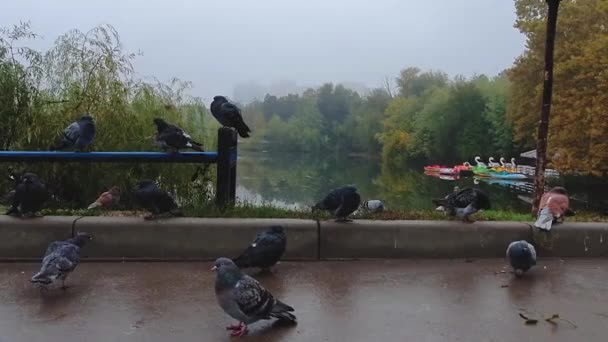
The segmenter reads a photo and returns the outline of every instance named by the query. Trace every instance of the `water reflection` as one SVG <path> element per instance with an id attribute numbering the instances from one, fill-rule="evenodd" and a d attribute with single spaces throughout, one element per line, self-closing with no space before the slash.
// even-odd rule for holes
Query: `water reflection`
<path id="1" fill-rule="evenodd" d="M 255 204 L 266 203 L 281 207 L 292 208 L 300 208 L 309 207 L 325 195 L 330 189 L 347 184 L 353 184 L 357 186 L 364 199 L 383 199 L 389 208 L 418 210 L 425 209 L 433 209 L 430 199 L 434 197 L 442 197 L 457 186 L 461 187 L 471 186 L 475 183 L 490 193 L 493 209 L 527 212 L 533 186 L 532 182 L 519 180 L 515 181 L 480 179 L 476 181 L 471 177 L 452 180 L 438 178 L 425 175 L 420 165 L 409 168 L 393 168 L 383 164 L 378 160 L 367 158 L 330 155 L 277 152 L 266 152 L 239 150 L 237 196 L 242 200 Z M 601 211 L 607 207 L 605 196 L 608 190 L 607 181 L 581 177 L 567 177 L 563 179 L 553 179 L 549 185 L 563 184 L 569 189 L 574 208 Z"/>

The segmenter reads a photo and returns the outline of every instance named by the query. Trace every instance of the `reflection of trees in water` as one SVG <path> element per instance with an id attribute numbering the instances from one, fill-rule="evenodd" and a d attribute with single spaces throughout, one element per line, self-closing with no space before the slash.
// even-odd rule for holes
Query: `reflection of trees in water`
<path id="1" fill-rule="evenodd" d="M 378 160 L 362 158 L 352 158 L 341 156 L 322 154 L 309 154 L 278 152 L 266 153 L 243 151 L 240 156 L 238 169 L 239 177 L 238 183 L 250 191 L 258 194 L 266 201 L 278 200 L 290 204 L 296 203 L 305 206 L 311 205 L 322 198 L 328 191 L 336 187 L 348 184 L 355 184 L 362 195 L 363 200 L 370 199 L 383 199 L 389 208 L 418 210 L 423 209 L 434 209 L 430 199 L 444 196 L 453 190 L 456 185 L 461 188 L 473 186 L 473 178 L 462 178 L 456 181 L 448 181 L 425 175 L 422 171 L 422 166 L 400 167 L 390 166 Z M 478 186 L 490 194 L 493 209 L 526 212 L 530 206 L 517 198 L 518 191 L 504 186 L 482 182 Z M 594 192 L 580 184 L 580 177 L 578 183 L 570 180 L 567 185 L 572 187 L 571 192 L 578 195 L 581 191 L 583 195 Z"/>

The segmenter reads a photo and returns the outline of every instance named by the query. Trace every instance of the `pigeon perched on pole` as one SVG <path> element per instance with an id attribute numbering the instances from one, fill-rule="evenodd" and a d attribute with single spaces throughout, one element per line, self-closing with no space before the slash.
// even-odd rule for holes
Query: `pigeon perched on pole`
<path id="1" fill-rule="evenodd" d="M 240 268 L 249 268 L 254 267 L 264 269 L 268 269 L 277 263 L 285 252 L 287 239 L 283 227 L 279 226 L 272 226 L 267 230 L 257 235 L 253 243 L 238 257 L 234 259 L 234 263 Z"/>
<path id="2" fill-rule="evenodd" d="M 561 221 L 566 216 L 570 216 L 575 215 L 573 211 L 569 209 L 569 202 L 568 193 L 566 189 L 562 187 L 554 187 L 542 196 L 539 208 L 537 219 L 534 226 L 544 231 L 550 231 L 553 224 Z"/>
<path id="3" fill-rule="evenodd" d="M 135 197 L 143 207 L 152 214 L 146 216 L 145 219 L 154 219 L 160 216 L 181 216 L 181 212 L 174 200 L 169 193 L 159 188 L 155 182 L 148 180 L 143 180 L 138 183 L 135 192 Z"/>
<path id="4" fill-rule="evenodd" d="M 324 210 L 328 211 L 336 218 L 336 222 L 344 222 L 351 221 L 346 218 L 358 209 L 361 202 L 361 198 L 354 186 L 345 186 L 333 190 L 322 200 L 312 207 L 313 210 Z"/>
<path id="5" fill-rule="evenodd" d="M 514 270 L 516 276 L 520 277 L 532 267 L 536 264 L 536 251 L 533 245 L 524 240 L 519 241 L 515 241 L 510 243 L 507 249 L 506 254 L 510 264 Z"/>
<path id="6" fill-rule="evenodd" d="M 108 208 L 113 207 L 117 205 L 120 199 L 120 188 L 116 186 L 112 186 L 108 191 L 102 193 L 94 202 L 89 205 L 87 209 L 92 209 L 100 207 L 103 208 Z"/>
<path id="7" fill-rule="evenodd" d="M 490 208 L 490 203 L 489 196 L 482 190 L 475 188 L 464 188 L 464 189 L 450 193 L 444 199 L 433 199 L 432 202 L 448 215 L 460 217 L 465 222 L 472 222 L 469 217 L 477 212 L 481 210 L 486 210 Z"/>
<path id="8" fill-rule="evenodd" d="M 96 128 L 94 118 L 88 114 L 82 115 L 82 117 L 65 128 L 60 141 L 56 146 L 49 148 L 52 150 L 58 150 L 73 149 L 76 151 L 85 151 L 92 143 L 96 134 Z"/>
<path id="9" fill-rule="evenodd" d="M 243 120 L 240 109 L 235 105 L 230 102 L 223 96 L 214 96 L 214 99 L 210 105 L 210 109 L 212 114 L 222 126 L 235 128 L 240 136 L 244 138 L 249 137 L 250 129 Z"/>
<path id="10" fill-rule="evenodd" d="M 296 317 L 293 313 L 294 308 L 274 298 L 271 293 L 264 288 L 260 283 L 251 277 L 243 273 L 233 261 L 227 258 L 220 258 L 216 260 L 212 270 L 216 272 L 215 291 L 218 303 L 223 310 L 230 316 L 240 322 L 236 325 L 227 326 L 227 330 L 232 330 L 231 336 L 242 336 L 246 334 L 248 329 L 248 325 L 258 321 L 274 318 L 291 323 L 296 323 Z"/>
<path id="11" fill-rule="evenodd" d="M 43 257 L 41 270 L 31 278 L 31 282 L 42 285 L 45 290 L 48 285 L 53 285 L 56 281 L 60 280 L 62 284 L 61 289 L 67 289 L 65 282 L 68 276 L 78 265 L 80 261 L 80 250 L 88 241 L 93 239 L 87 233 L 81 232 L 74 237 L 63 241 L 56 241 L 51 243 L 48 247 Z"/>
<path id="12" fill-rule="evenodd" d="M 200 152 L 204 151 L 201 143 L 194 141 L 190 135 L 180 128 L 172 124 L 167 123 L 166 121 L 160 118 L 155 118 L 154 122 L 157 128 L 157 132 L 155 134 L 155 141 L 158 146 L 166 150 L 169 149 L 176 154 L 181 149 L 189 148 Z"/>
<path id="13" fill-rule="evenodd" d="M 43 208 L 44 203 L 48 200 L 49 196 L 46 186 L 35 173 L 25 173 L 14 180 L 16 184 L 12 200 L 12 206 L 6 214 L 9 215 L 24 216 L 33 216 Z"/>

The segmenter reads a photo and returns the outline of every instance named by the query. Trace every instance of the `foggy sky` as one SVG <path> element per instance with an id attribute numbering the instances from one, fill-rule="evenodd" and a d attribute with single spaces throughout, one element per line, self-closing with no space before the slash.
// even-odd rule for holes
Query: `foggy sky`
<path id="1" fill-rule="evenodd" d="M 482 73 L 493 75 L 508 67 L 524 49 L 524 38 L 513 26 L 515 18 L 513 0 L 197 0 L 185 1 L 173 0 L 63 0 L 51 1 L 29 0 L 1 0 L 0 27 L 30 20 L 34 31 L 45 38 L 35 46 L 46 49 L 61 34 L 73 28 L 85 31 L 99 24 L 111 24 L 118 30 L 127 51 L 134 52 L 140 50 L 145 54 L 136 60 L 135 67 L 140 74 L 166 80 L 174 76 L 194 83 L 193 94 L 204 98 L 206 103 L 214 95 L 222 93 L 231 96 L 235 85 L 252 81 L 263 84 L 286 80 L 296 81 L 300 85 L 317 85 L 326 81 L 362 83 L 371 87 L 381 85 L 386 77 L 394 78 L 403 67 L 410 66 L 443 70 L 451 75 Z"/>

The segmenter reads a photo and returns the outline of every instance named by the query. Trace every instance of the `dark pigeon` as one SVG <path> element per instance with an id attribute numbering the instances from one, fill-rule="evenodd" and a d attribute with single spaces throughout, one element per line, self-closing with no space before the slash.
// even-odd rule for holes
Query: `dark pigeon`
<path id="1" fill-rule="evenodd" d="M 64 131 L 60 141 L 57 145 L 51 148 L 51 150 L 58 150 L 73 149 L 76 151 L 85 151 L 92 143 L 95 137 L 96 131 L 95 123 L 93 117 L 87 114 L 82 116 L 79 120 L 70 124 Z"/>
<path id="2" fill-rule="evenodd" d="M 237 266 L 241 268 L 249 268 L 253 267 L 265 269 L 268 269 L 276 264 L 280 259 L 284 253 L 286 248 L 286 236 L 283 227 L 279 226 L 271 226 L 268 230 L 258 234 L 252 244 L 238 257 L 234 261 Z"/>
<path id="3" fill-rule="evenodd" d="M 537 259 L 536 251 L 533 245 L 524 240 L 519 241 L 515 241 L 510 243 L 507 249 L 506 254 L 510 264 L 514 270 L 516 276 L 520 277 L 526 272 L 533 266 L 536 265 L 536 257 Z"/>
<path id="4" fill-rule="evenodd" d="M 313 210 L 325 210 L 330 212 L 335 217 L 337 222 L 347 222 L 347 217 L 359 208 L 361 202 L 361 198 L 354 186 L 345 186 L 333 190 L 321 201 L 314 206 L 313 205 Z"/>
<path id="5" fill-rule="evenodd" d="M 30 173 L 25 173 L 15 180 L 16 185 L 14 194 L 12 196 L 12 206 L 6 214 L 8 215 L 25 216 L 33 216 L 42 209 L 44 204 L 49 199 L 49 194 L 45 185 L 36 174 Z"/>
<path id="6" fill-rule="evenodd" d="M 458 216 L 465 222 L 472 222 L 469 217 L 469 216 L 474 214 L 480 210 L 486 210 L 490 208 L 490 203 L 489 196 L 482 190 L 475 188 L 467 188 L 448 194 L 445 198 L 432 200 L 435 205 L 438 206 L 438 209 L 442 210 L 451 216 Z"/>
<path id="7" fill-rule="evenodd" d="M 169 216 L 180 216 L 181 213 L 173 198 L 169 194 L 169 193 L 160 189 L 155 182 L 148 180 L 143 180 L 138 183 L 135 192 L 135 197 L 143 207 L 152 214 L 145 217 L 147 219 L 153 219 L 162 215 Z"/>
<path id="8" fill-rule="evenodd" d="M 240 136 L 244 138 L 249 137 L 250 129 L 243 120 L 240 109 L 235 105 L 231 103 L 223 96 L 215 96 L 210 106 L 211 113 L 218 121 L 222 126 L 235 128 Z"/>
<path id="9" fill-rule="evenodd" d="M 243 273 L 233 261 L 227 258 L 220 258 L 215 261 L 213 269 L 216 273 L 215 289 L 216 297 L 221 308 L 234 319 L 238 320 L 239 324 L 227 327 L 228 330 L 232 330 L 232 336 L 242 336 L 246 334 L 248 329 L 247 325 L 251 324 L 260 320 L 266 320 L 274 318 L 291 323 L 296 323 L 296 317 L 292 313 L 294 308 L 276 299 L 257 281 L 251 277 Z"/>
<path id="10" fill-rule="evenodd" d="M 31 278 L 31 282 L 39 284 L 45 287 L 52 285 L 59 279 L 62 283 L 61 289 L 66 289 L 65 282 L 68 276 L 78 265 L 80 261 L 80 249 L 92 238 L 86 233 L 79 233 L 74 237 L 64 241 L 56 241 L 51 243 L 48 247 L 43 257 L 41 270 Z"/>
<path id="11" fill-rule="evenodd" d="M 177 152 L 181 149 L 189 148 L 200 152 L 204 151 L 201 143 L 194 141 L 190 135 L 180 128 L 172 124 L 170 124 L 160 118 L 155 118 L 154 122 L 157 128 L 157 132 L 155 135 L 155 141 L 158 146 L 164 149 L 170 149 L 174 152 Z"/>

